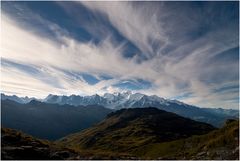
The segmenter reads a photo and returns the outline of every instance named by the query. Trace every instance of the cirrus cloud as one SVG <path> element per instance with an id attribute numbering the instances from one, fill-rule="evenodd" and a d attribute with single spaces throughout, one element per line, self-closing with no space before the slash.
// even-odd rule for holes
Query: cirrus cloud
<path id="1" fill-rule="evenodd" d="M 200 106 L 211 107 L 238 108 L 238 66 L 239 62 L 238 57 L 239 42 L 238 33 L 238 19 L 234 18 L 238 12 L 227 10 L 238 3 L 224 3 L 218 4 L 212 3 L 194 4 L 186 2 L 185 8 L 174 2 L 106 2 L 102 3 L 94 2 L 83 2 L 72 5 L 66 2 L 58 2 L 52 6 L 60 6 L 62 10 L 74 23 L 68 28 L 61 26 L 61 22 L 54 22 L 41 16 L 30 6 L 26 7 L 20 3 L 16 3 L 15 8 L 21 14 L 15 15 L 5 9 L 2 13 L 1 36 L 1 59 L 2 91 L 9 93 L 39 97 L 43 97 L 50 93 L 67 95 L 74 94 L 89 95 L 97 93 L 112 92 L 127 90 L 126 87 L 135 91 L 147 94 L 156 94 L 163 97 L 172 98 L 177 98 L 185 102 Z M 81 31 L 91 35 L 92 41 L 81 41 L 72 36 L 71 28 L 82 27 Z M 91 13 L 92 19 L 87 22 L 79 22 L 78 16 L 87 16 L 80 14 L 82 7 L 86 12 Z M 93 42 L 95 30 L 105 34 L 99 41 Z M 102 26 L 107 28 L 85 25 L 93 22 L 97 23 Z M 211 15 L 210 21 L 203 17 L 202 12 L 206 15 Z M 132 51 L 133 47 L 136 48 L 131 56 L 125 57 Z M 215 18 L 224 13 L 228 13 L 225 17 Z M 35 21 L 39 21 L 40 26 L 36 26 Z M 127 82 L 128 86 L 120 86 Z M 50 37 L 45 31 L 51 32 Z M 190 10 L 195 6 L 196 11 Z M 108 80 L 102 76 L 109 76 Z M 10 7 L 5 4 L 5 8 Z M 130 87 L 138 86 L 134 89 Z"/>

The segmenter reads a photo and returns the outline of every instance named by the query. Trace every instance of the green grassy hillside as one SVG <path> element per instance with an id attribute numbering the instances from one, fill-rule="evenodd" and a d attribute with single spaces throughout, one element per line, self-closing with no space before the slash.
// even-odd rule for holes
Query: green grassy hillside
<path id="1" fill-rule="evenodd" d="M 133 109 L 123 109 L 111 114 L 103 121 L 97 125 L 82 132 L 70 135 L 56 142 L 69 148 L 72 148 L 90 156 L 93 154 L 97 158 L 106 158 L 110 157 L 115 158 L 142 158 L 155 159 L 159 157 L 155 153 L 150 147 L 156 146 L 161 143 L 171 142 L 172 141 L 190 137 L 194 135 L 198 135 L 205 134 L 215 129 L 215 128 L 208 124 L 194 121 L 177 115 L 172 113 L 156 109 L 157 108 L 137 108 Z"/>
<path id="2" fill-rule="evenodd" d="M 155 158 L 162 159 L 220 159 L 218 160 L 226 159 L 230 159 L 232 160 L 239 159 L 239 121 L 235 120 L 228 123 L 222 128 L 211 132 L 205 135 L 193 136 L 189 138 L 169 142 L 148 144 L 140 148 L 136 149 L 133 153 L 135 155 L 145 159 L 157 159 Z"/>

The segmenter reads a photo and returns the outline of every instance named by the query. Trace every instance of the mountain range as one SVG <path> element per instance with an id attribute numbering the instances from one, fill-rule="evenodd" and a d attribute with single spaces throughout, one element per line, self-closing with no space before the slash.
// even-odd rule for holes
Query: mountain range
<path id="1" fill-rule="evenodd" d="M 2 128 L 1 137 L 1 159 L 62 159 L 66 160 L 73 159 L 132 159 L 136 160 L 141 159 L 198 159 L 202 160 L 207 159 L 239 159 L 239 121 L 231 119 L 226 121 L 221 128 L 217 128 L 210 124 L 198 121 L 176 114 L 176 112 L 181 112 L 188 109 L 202 110 L 201 108 L 194 107 L 176 102 L 175 107 L 168 102 L 168 105 L 160 107 L 135 107 L 119 109 L 120 110 L 106 108 L 97 104 L 93 105 L 75 105 L 52 103 L 47 103 L 33 99 L 27 103 L 19 103 L 9 99 L 1 100 L 1 124 Z M 228 117 L 219 117 L 227 112 L 229 117 L 233 111 L 232 110 L 210 109 L 203 109 L 206 118 L 213 117 L 217 117 L 223 121 Z M 168 108 L 176 111 L 170 112 L 159 108 Z M 200 111 L 198 116 L 204 114 Z"/>
<path id="2" fill-rule="evenodd" d="M 150 96 L 139 93 L 133 93 L 128 91 L 121 93 L 106 93 L 102 96 L 98 95 L 86 96 L 73 95 L 67 96 L 61 96 L 49 94 L 46 98 L 37 101 L 53 104 L 65 105 L 66 104 L 74 106 L 80 106 L 97 105 L 102 106 L 109 109 L 116 110 L 124 108 L 149 107 L 155 107 L 166 111 L 175 113 L 182 116 L 198 121 L 209 123 L 217 127 L 221 127 L 227 119 L 234 118 L 239 118 L 239 111 L 231 109 L 211 108 L 202 108 L 184 103 L 177 100 L 171 100 L 162 98 L 155 95 Z M 38 100 L 35 98 L 23 97 L 11 96 L 7 96 L 1 93 L 1 99 L 4 100 L 9 99 L 21 103 L 27 103 L 33 100 Z"/>
<path id="3" fill-rule="evenodd" d="M 6 99 L 10 100 L 23 104 L 28 103 L 32 100 L 38 100 L 36 98 L 32 97 L 26 97 L 28 96 L 23 97 L 19 97 L 15 95 L 9 96 L 11 95 L 6 95 L 2 93 L 1 94 L 1 100 L 8 100 Z"/>
<path id="4" fill-rule="evenodd" d="M 25 104 L 21 104 L 11 100 L 1 100 L 1 123 L 2 127 L 17 129 L 34 136 L 42 139 L 55 140 L 65 136 L 71 133 L 78 132 L 93 125 L 97 123 L 106 117 L 112 110 L 97 105 L 79 106 L 66 105 L 50 104 L 33 100 Z"/>

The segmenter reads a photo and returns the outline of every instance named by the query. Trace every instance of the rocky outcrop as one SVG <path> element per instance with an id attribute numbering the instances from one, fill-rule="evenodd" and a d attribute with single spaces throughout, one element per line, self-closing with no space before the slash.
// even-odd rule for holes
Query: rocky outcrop
<path id="1" fill-rule="evenodd" d="M 52 143 L 48 141 L 42 140 L 37 139 L 18 131 L 12 129 L 2 128 L 1 131 L 1 159 L 8 160 L 29 160 L 27 159 L 35 160 L 33 159 L 40 160 L 47 160 L 51 159 L 55 160 L 76 159 L 81 159 L 79 154 L 73 150 L 65 148 L 58 147 L 57 145 Z"/>

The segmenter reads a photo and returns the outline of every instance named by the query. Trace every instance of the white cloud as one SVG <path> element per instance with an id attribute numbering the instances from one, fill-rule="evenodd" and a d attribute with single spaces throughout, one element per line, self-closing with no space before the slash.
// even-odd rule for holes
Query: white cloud
<path id="1" fill-rule="evenodd" d="M 238 42 L 233 32 L 231 32 L 231 26 L 227 25 L 222 28 L 211 32 L 200 38 L 193 41 L 187 41 L 183 46 L 182 42 L 174 46 L 178 46 L 166 55 L 162 54 L 162 49 L 175 41 L 169 39 L 166 31 L 161 27 L 164 23 L 156 16 L 161 12 L 153 7 L 150 11 L 143 7 L 138 8 L 127 2 L 101 3 L 83 2 L 86 6 L 95 11 L 99 11 L 107 15 L 113 26 L 128 39 L 141 49 L 144 55 L 150 59 L 137 64 L 136 57 L 126 59 L 122 56 L 126 46 L 111 41 L 111 35 L 109 35 L 97 45 L 91 42 L 83 43 L 72 38 L 63 30 L 58 26 L 47 21 L 41 20 L 42 24 L 47 27 L 54 26 L 58 29 L 51 29 L 57 32 L 57 36 L 58 42 L 35 33 L 27 28 L 20 27 L 16 19 L 12 19 L 6 14 L 2 13 L 1 53 L 1 57 L 21 64 L 25 64 L 36 67 L 42 73 L 41 77 L 34 77 L 15 68 L 6 67 L 2 66 L 1 70 L 2 78 L 2 90 L 5 91 L 20 93 L 23 95 L 42 97 L 50 93 L 57 94 L 84 94 L 86 95 L 98 93 L 121 91 L 122 90 L 113 86 L 115 84 L 125 80 L 143 79 L 152 83 L 152 88 L 138 91 L 147 94 L 156 94 L 160 96 L 169 98 L 188 93 L 192 93 L 192 97 L 183 99 L 185 102 L 201 106 L 218 106 L 229 108 L 238 107 L 237 103 L 226 101 L 223 98 L 230 100 L 237 97 L 237 93 L 232 92 L 226 93 L 214 93 L 213 90 L 219 87 L 223 86 L 223 82 L 233 82 L 230 77 L 236 75 L 238 62 L 228 63 L 210 61 L 213 57 L 224 51 L 238 46 Z M 88 84 L 84 79 L 74 77 L 75 72 L 79 73 L 82 72 L 91 74 L 97 77 L 103 74 L 110 75 L 115 78 L 108 80 L 102 80 L 98 83 L 94 85 Z M 221 82 L 213 85 L 203 82 L 200 78 L 213 76 L 222 71 L 227 75 L 219 81 Z M 159 50 L 154 51 L 152 42 L 148 40 L 153 40 L 163 45 Z M 62 85 L 59 87 L 46 83 L 49 80 L 53 80 Z M 67 71 L 74 74 L 70 75 L 62 71 Z M 167 12 L 162 16 L 167 16 Z M 235 85 L 239 82 L 234 82 Z"/>
<path id="2" fill-rule="evenodd" d="M 139 5 L 137 9 L 137 7 L 133 6 L 131 2 L 108 2 L 104 3 L 98 2 L 92 2 L 82 1 L 81 3 L 93 10 L 98 11 L 106 15 L 109 19 L 113 26 L 123 35 L 140 49 L 141 49 L 143 54 L 148 58 L 152 57 L 156 54 L 153 49 L 153 44 L 155 43 L 159 44 L 163 48 L 168 42 L 168 38 L 162 30 L 160 21 L 158 21 L 158 15 L 163 13 L 159 13 L 159 8 L 145 4 L 146 5 Z"/>
<path id="3" fill-rule="evenodd" d="M 99 91 L 106 86 L 116 83 L 120 80 L 128 78 L 128 75 L 122 75 L 127 72 L 130 76 L 138 73 L 143 67 L 135 67 L 135 62 L 131 60 L 125 60 L 121 55 L 121 48 L 114 46 L 107 39 L 97 46 L 90 43 L 81 43 L 68 37 L 63 37 L 61 41 L 65 44 L 59 44 L 48 39 L 38 36 L 19 27 L 17 23 L 5 15 L 2 15 L 2 30 L 1 57 L 19 63 L 32 65 L 42 70 L 48 78 L 56 78 L 63 87 L 60 93 L 68 93 L 66 94 L 77 93 L 92 94 Z M 106 73 L 114 76 L 118 78 L 118 80 L 113 79 L 106 81 L 102 81 L 96 85 L 92 86 L 81 80 L 75 80 L 71 77 L 55 69 L 57 68 L 75 72 L 84 72 L 94 74 L 104 74 Z M 59 91 L 56 89 L 48 90 L 41 88 L 40 89 L 44 94 Z M 10 81 L 8 77 L 3 76 L 2 82 L 11 84 L 14 79 Z M 3 75 L 6 73 L 12 73 L 12 78 L 18 78 L 10 71 L 2 70 Z M 26 81 L 27 83 L 23 86 L 30 86 L 34 89 L 31 85 L 33 81 Z M 129 73 L 129 68 L 130 69 L 135 69 L 134 73 Z M 3 90 L 7 91 L 6 86 L 4 84 Z M 15 79 L 16 83 L 20 81 L 19 79 Z M 25 92 L 24 94 L 29 95 L 30 93 Z M 38 85 L 34 87 L 39 89 Z M 44 82 L 37 82 L 42 84 Z"/>

